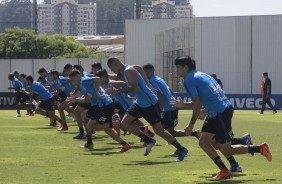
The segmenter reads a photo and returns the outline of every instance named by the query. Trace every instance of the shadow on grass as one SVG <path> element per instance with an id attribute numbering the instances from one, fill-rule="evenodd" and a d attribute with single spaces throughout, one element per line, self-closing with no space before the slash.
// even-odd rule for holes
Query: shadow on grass
<path id="1" fill-rule="evenodd" d="M 130 163 L 123 164 L 123 165 L 128 166 L 143 165 L 161 165 L 166 164 L 177 163 L 174 161 L 169 161 L 161 162 L 157 162 L 149 160 L 145 160 L 143 161 L 130 161 Z"/>
<path id="2" fill-rule="evenodd" d="M 204 184 L 208 181 L 209 181 L 208 183 L 229 183 L 234 184 L 241 183 L 258 182 L 269 182 L 276 181 L 276 179 L 252 179 L 254 180 L 248 179 L 244 179 L 240 180 L 232 181 L 232 178 L 242 177 L 250 175 L 260 175 L 258 174 L 249 174 L 237 173 L 233 173 L 231 179 L 219 180 L 215 180 L 211 178 L 216 174 L 204 173 L 206 175 L 200 176 L 198 177 L 200 178 L 208 180 L 206 181 L 194 181 L 195 183 L 200 184 Z M 191 174 L 185 174 L 187 175 L 191 175 Z"/>

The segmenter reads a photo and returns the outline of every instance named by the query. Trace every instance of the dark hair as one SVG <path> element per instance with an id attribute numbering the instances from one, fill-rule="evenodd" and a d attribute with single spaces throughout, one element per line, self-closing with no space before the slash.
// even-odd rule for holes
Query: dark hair
<path id="1" fill-rule="evenodd" d="M 143 65 L 143 68 L 142 66 L 143 70 L 149 70 L 154 71 L 155 69 L 153 65 L 149 63 L 148 62 L 147 64 Z"/>
<path id="2" fill-rule="evenodd" d="M 74 65 L 73 68 L 77 70 L 82 74 L 84 71 L 83 67 L 80 65 Z"/>
<path id="3" fill-rule="evenodd" d="M 20 73 L 18 71 L 13 71 L 15 72 L 12 74 L 16 75 Z"/>
<path id="4" fill-rule="evenodd" d="M 19 75 L 24 78 L 26 78 L 26 74 L 22 73 Z"/>
<path id="5" fill-rule="evenodd" d="M 183 68 L 185 65 L 188 66 L 189 70 L 194 70 L 196 69 L 196 65 L 195 60 L 194 60 L 189 56 L 183 56 L 185 57 L 180 57 L 175 60 L 175 65 L 181 65 Z"/>
<path id="6" fill-rule="evenodd" d="M 268 72 L 264 72 L 263 75 L 263 76 L 268 77 Z"/>
<path id="7" fill-rule="evenodd" d="M 25 78 L 27 82 L 28 81 L 33 82 L 33 77 L 30 75 Z"/>
<path id="8" fill-rule="evenodd" d="M 120 62 L 119 59 L 112 57 L 113 58 L 109 58 L 107 62 L 108 67 L 109 66 L 115 62 L 118 61 Z"/>
<path id="9" fill-rule="evenodd" d="M 14 74 L 12 73 L 11 72 L 8 76 L 9 81 L 10 80 L 13 80 L 14 78 Z"/>
<path id="10" fill-rule="evenodd" d="M 90 66 L 93 68 L 102 69 L 101 63 L 99 62 L 95 62 Z"/>
<path id="11" fill-rule="evenodd" d="M 72 65 L 68 63 L 68 64 L 65 65 L 63 69 L 65 70 L 72 69 L 73 66 Z"/>
<path id="12" fill-rule="evenodd" d="M 46 72 L 47 74 L 47 72 L 45 68 L 41 68 L 38 70 L 38 74 Z"/>
<path id="13" fill-rule="evenodd" d="M 98 71 L 96 71 L 98 72 L 94 75 L 100 77 L 104 77 L 108 78 L 108 71 L 107 73 L 106 69 L 102 68 L 104 69 L 102 69 Z"/>
<path id="14" fill-rule="evenodd" d="M 77 76 L 77 75 L 81 75 L 80 71 L 76 70 L 74 70 L 70 72 L 69 77 L 70 78 Z"/>
<path id="15" fill-rule="evenodd" d="M 60 74 L 58 71 L 54 70 L 52 70 L 51 73 L 53 75 L 59 76 Z"/>
<path id="16" fill-rule="evenodd" d="M 45 81 L 45 77 L 41 76 L 39 76 L 37 80 L 37 82 L 44 82 Z"/>

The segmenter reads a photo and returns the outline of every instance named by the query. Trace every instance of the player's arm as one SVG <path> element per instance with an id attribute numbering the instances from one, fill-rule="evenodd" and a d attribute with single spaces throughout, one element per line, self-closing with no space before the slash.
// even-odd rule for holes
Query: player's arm
<path id="1" fill-rule="evenodd" d="M 88 93 L 85 97 L 79 97 L 71 96 L 73 97 L 69 97 L 65 100 L 68 101 L 70 103 L 90 103 L 92 98 Z"/>
<path id="2" fill-rule="evenodd" d="M 194 125 L 196 122 L 200 114 L 201 108 L 202 107 L 201 104 L 200 100 L 198 96 L 196 96 L 192 98 L 193 104 L 193 111 L 192 116 L 189 123 L 185 128 L 185 130 L 184 128 L 186 134 L 189 135 L 191 135 L 191 133 L 193 129 Z"/>
<path id="3" fill-rule="evenodd" d="M 95 77 L 94 76 L 93 81 L 95 84 L 95 91 L 96 95 L 99 99 L 103 99 L 105 96 L 106 95 L 101 95 L 100 92 L 101 82 L 100 81 L 100 77 Z"/>
<path id="4" fill-rule="evenodd" d="M 170 100 L 170 105 L 174 106 L 172 107 L 181 108 L 193 108 L 194 104 L 193 101 L 187 102 L 183 102 L 182 100 L 173 98 L 173 99 Z"/>
<path id="5" fill-rule="evenodd" d="M 29 96 L 30 97 L 31 97 L 35 94 L 33 92 L 29 92 L 25 90 L 27 89 L 21 88 L 21 90 L 20 88 L 21 92 Z"/>

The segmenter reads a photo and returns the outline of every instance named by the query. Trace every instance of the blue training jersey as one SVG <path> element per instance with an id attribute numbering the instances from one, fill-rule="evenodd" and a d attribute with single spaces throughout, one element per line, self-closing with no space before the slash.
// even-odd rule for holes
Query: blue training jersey
<path id="1" fill-rule="evenodd" d="M 113 102 L 109 95 L 105 94 L 105 90 L 101 87 L 99 89 L 99 93 L 102 95 L 104 95 L 104 97 L 103 99 L 99 99 L 96 94 L 95 90 L 96 86 L 93 80 L 93 77 L 85 77 L 87 78 L 82 78 L 80 85 L 80 91 L 85 97 L 87 94 L 87 93 L 91 94 L 92 98 L 91 104 L 92 106 L 97 105 L 100 107 L 107 105 L 108 105 Z"/>
<path id="2" fill-rule="evenodd" d="M 62 76 L 58 76 L 60 77 L 54 81 L 52 82 L 54 82 L 51 86 L 52 89 L 56 90 L 61 87 L 62 87 L 66 88 L 64 89 L 64 93 L 68 95 L 69 97 L 71 90 L 71 86 L 68 80 L 68 78 Z"/>
<path id="3" fill-rule="evenodd" d="M 156 104 L 158 101 L 157 97 L 153 92 L 147 85 L 145 81 L 139 72 L 138 73 L 138 77 L 137 81 L 138 85 L 139 88 L 137 92 L 133 92 L 132 94 L 136 97 L 136 104 L 141 107 L 144 108 L 149 107 Z M 129 87 L 131 85 L 128 80 L 125 74 L 125 70 L 129 68 L 131 66 L 126 66 L 125 64 L 124 69 L 122 74 L 124 77 L 125 81 Z"/>
<path id="4" fill-rule="evenodd" d="M 48 99 L 53 97 L 53 95 L 49 92 L 47 90 L 41 83 L 34 81 L 30 86 L 30 92 L 36 93 L 40 98 L 40 99 L 46 101 L 44 100 L 48 100 Z"/>
<path id="5" fill-rule="evenodd" d="M 15 89 L 16 92 L 19 93 L 21 88 L 24 88 L 23 84 L 19 79 L 15 78 L 12 80 L 12 84 Z"/>
<path id="6" fill-rule="evenodd" d="M 152 86 L 158 91 L 162 93 L 164 97 L 163 106 L 162 112 L 166 112 L 170 110 L 175 110 L 176 108 L 170 105 L 170 101 L 173 97 L 174 98 L 171 92 L 170 87 L 166 84 L 164 80 L 159 77 L 155 75 L 152 75 L 149 80 Z"/>
<path id="7" fill-rule="evenodd" d="M 188 94 L 191 98 L 198 96 L 207 113 L 210 118 L 215 117 L 219 112 L 223 112 L 227 107 L 231 105 L 230 101 L 227 98 L 224 93 L 224 92 L 219 85 L 214 79 L 214 78 L 205 73 L 199 72 L 195 70 L 191 70 L 186 76 L 184 80 L 184 86 Z"/>

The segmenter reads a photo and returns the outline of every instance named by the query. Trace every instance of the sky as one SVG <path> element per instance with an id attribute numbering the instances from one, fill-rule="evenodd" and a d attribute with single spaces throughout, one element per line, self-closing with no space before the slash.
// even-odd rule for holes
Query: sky
<path id="1" fill-rule="evenodd" d="M 271 15 L 282 14 L 282 0 L 191 0 L 190 2 L 193 7 L 195 17 L 201 17 L 222 16 L 232 16 L 255 15 Z"/>

